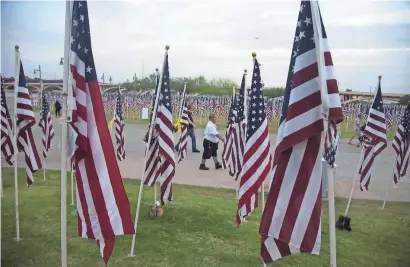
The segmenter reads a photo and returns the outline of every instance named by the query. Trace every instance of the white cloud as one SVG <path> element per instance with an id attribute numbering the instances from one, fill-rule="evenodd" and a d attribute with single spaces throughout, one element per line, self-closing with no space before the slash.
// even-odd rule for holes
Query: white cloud
<path id="1" fill-rule="evenodd" d="M 382 13 L 367 15 L 358 16 L 352 17 L 338 18 L 331 21 L 328 25 L 331 26 L 342 26 L 363 27 L 377 25 L 383 25 L 406 24 L 410 24 L 410 10 L 405 10 L 396 12 L 388 13 Z"/>

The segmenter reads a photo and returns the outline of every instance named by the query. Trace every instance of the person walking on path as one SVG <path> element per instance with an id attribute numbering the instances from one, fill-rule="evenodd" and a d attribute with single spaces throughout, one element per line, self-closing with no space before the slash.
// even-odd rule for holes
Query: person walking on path
<path id="1" fill-rule="evenodd" d="M 218 139 L 224 142 L 224 138 L 221 136 L 217 130 L 216 125 L 216 117 L 213 113 L 209 116 L 209 120 L 205 129 L 204 134 L 204 138 L 203 145 L 204 151 L 202 156 L 202 160 L 199 169 L 202 170 L 209 170 L 209 169 L 205 164 L 206 160 L 211 158 L 212 157 L 214 161 L 215 165 L 215 168 L 218 169 L 222 168 L 222 166 L 218 161 L 217 157 L 218 143 Z"/>
<path id="2" fill-rule="evenodd" d="M 61 115 L 61 111 L 62 107 L 59 101 L 57 100 L 55 103 L 55 107 L 56 117 L 60 117 Z"/>
<path id="3" fill-rule="evenodd" d="M 194 128 L 195 130 L 196 126 L 193 121 L 192 110 L 192 105 L 190 104 L 187 106 L 188 112 L 187 111 L 188 116 L 188 120 L 189 124 L 188 127 L 187 132 L 191 139 L 192 145 L 192 152 L 195 153 L 200 153 L 200 152 L 196 147 L 196 138 Z M 175 145 L 175 151 L 179 152 L 178 151 L 179 143 L 181 141 L 177 141 L 179 142 Z"/>
<path id="4" fill-rule="evenodd" d="M 353 139 L 358 138 L 358 140 L 361 135 L 360 126 L 361 116 L 360 114 L 356 117 L 354 125 L 354 134 L 349 141 L 348 144 L 353 145 L 352 142 Z M 359 146 L 360 142 L 359 144 L 356 146 Z"/>

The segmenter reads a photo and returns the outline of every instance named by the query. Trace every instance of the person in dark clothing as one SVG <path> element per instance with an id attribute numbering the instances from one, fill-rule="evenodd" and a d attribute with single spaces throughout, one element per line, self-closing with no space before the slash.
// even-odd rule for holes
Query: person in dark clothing
<path id="1" fill-rule="evenodd" d="M 188 111 L 188 123 L 189 121 L 188 130 L 187 129 L 189 137 L 190 136 L 192 143 L 192 152 L 195 153 L 200 153 L 200 152 L 196 147 L 196 138 L 194 128 L 195 130 L 196 126 L 193 121 L 192 110 L 192 106 L 190 103 L 187 107 Z M 175 146 L 175 150 L 178 151 L 179 144 L 179 140 L 178 142 Z"/>
<path id="2" fill-rule="evenodd" d="M 62 107 L 59 101 L 57 100 L 55 103 L 55 107 L 56 117 L 60 117 L 61 115 L 61 111 Z"/>

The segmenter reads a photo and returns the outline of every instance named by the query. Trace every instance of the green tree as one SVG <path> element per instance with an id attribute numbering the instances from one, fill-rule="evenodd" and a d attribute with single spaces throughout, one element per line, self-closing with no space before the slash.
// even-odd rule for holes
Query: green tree
<path id="1" fill-rule="evenodd" d="M 402 105 L 407 105 L 410 101 L 410 94 L 409 94 L 402 96 L 399 101 L 399 104 Z"/>

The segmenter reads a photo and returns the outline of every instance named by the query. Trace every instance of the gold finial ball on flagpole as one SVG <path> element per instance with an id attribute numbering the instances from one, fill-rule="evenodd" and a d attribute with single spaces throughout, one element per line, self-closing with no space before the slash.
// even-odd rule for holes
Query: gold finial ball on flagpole
<path id="1" fill-rule="evenodd" d="M 256 56 L 256 52 L 252 52 L 252 57 L 255 58 Z"/>
<path id="2" fill-rule="evenodd" d="M 19 49 L 19 45 L 15 45 L 15 50 L 18 51 Z"/>
<path id="3" fill-rule="evenodd" d="M 382 79 L 382 75 L 379 74 L 378 79 L 381 80 Z"/>
<path id="4" fill-rule="evenodd" d="M 170 46 L 168 45 L 166 45 L 165 48 L 167 50 L 169 50 Z"/>

